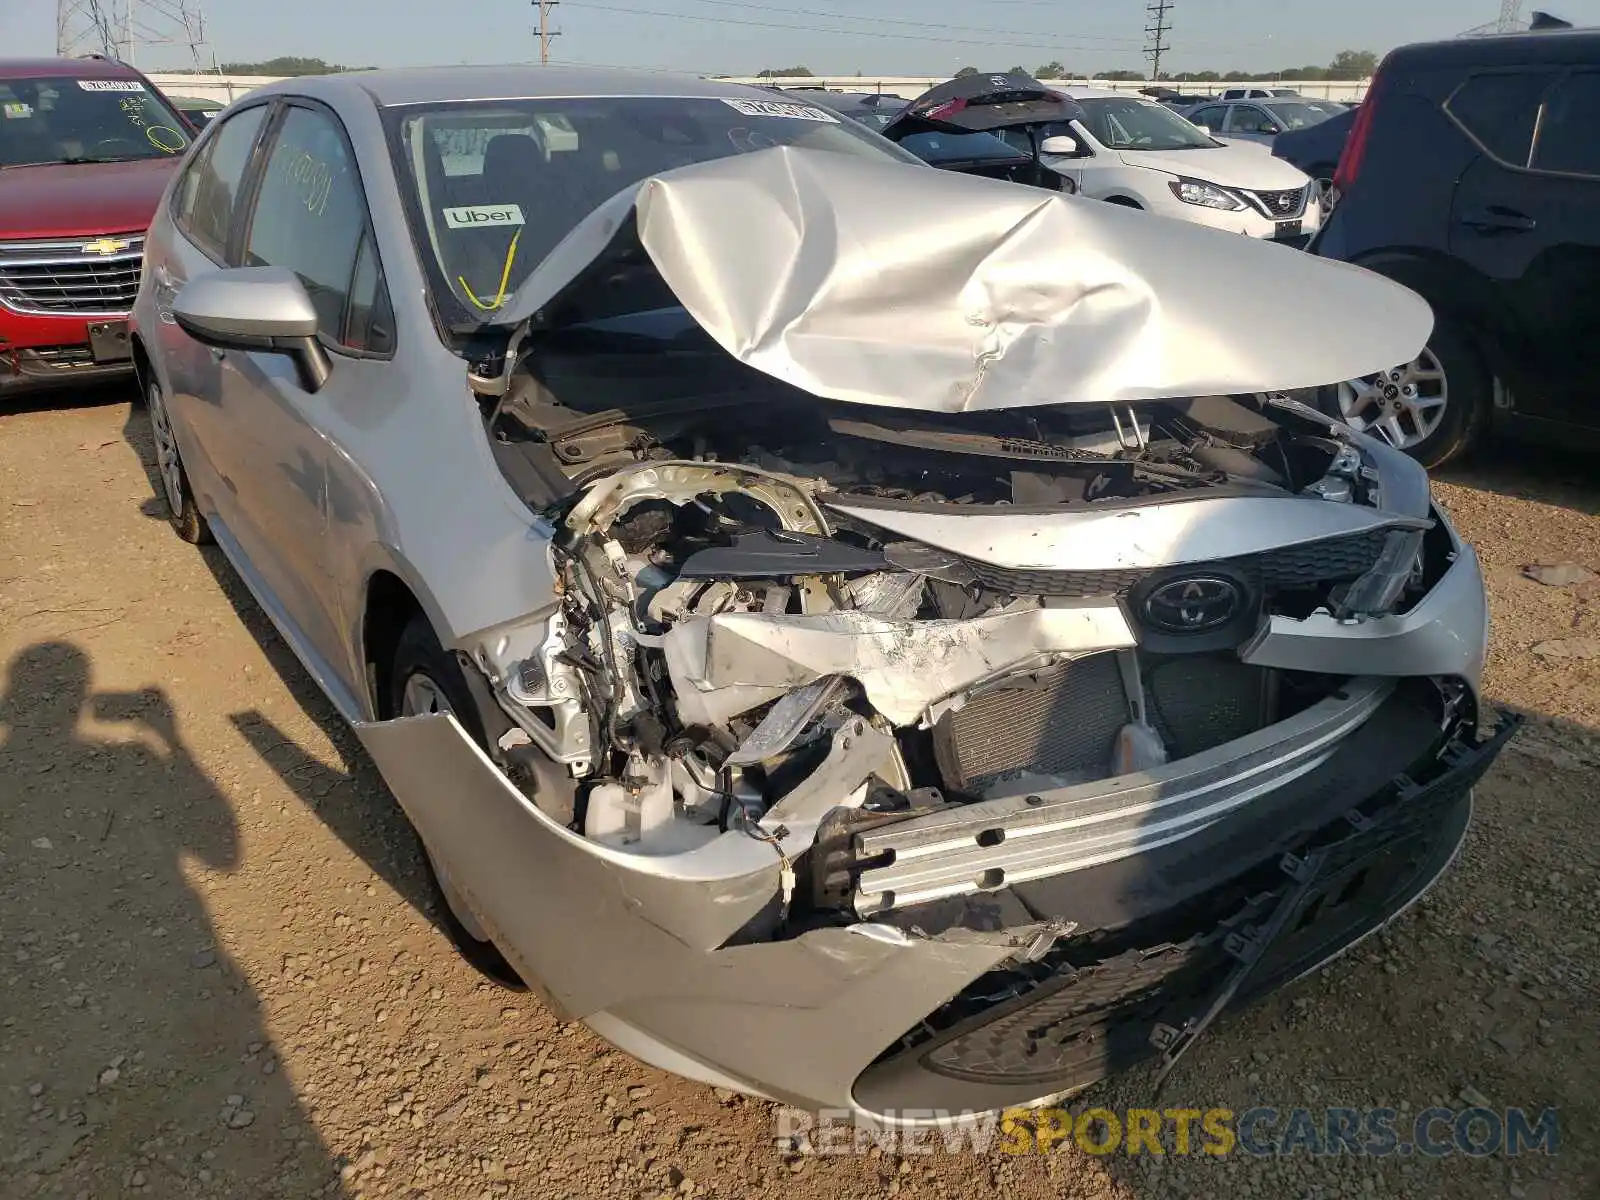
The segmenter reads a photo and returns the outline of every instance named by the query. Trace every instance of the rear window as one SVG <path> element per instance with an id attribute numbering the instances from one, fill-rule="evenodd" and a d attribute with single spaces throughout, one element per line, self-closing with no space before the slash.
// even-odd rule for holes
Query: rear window
<path id="1" fill-rule="evenodd" d="M 140 80 L 48 77 L 0 80 L 0 166 L 123 161 L 181 156 L 192 141 L 186 123 L 161 97 Z"/>
<path id="2" fill-rule="evenodd" d="M 1525 70 L 1474 75 L 1467 80 L 1447 99 L 1445 110 L 1456 123 L 1489 154 L 1503 163 L 1519 167 L 1528 167 L 1541 98 L 1555 78 L 1552 71 Z"/>
<path id="3" fill-rule="evenodd" d="M 1531 164 L 1535 170 L 1600 177 L 1600 72 L 1582 72 L 1565 79 L 1547 96 Z"/>

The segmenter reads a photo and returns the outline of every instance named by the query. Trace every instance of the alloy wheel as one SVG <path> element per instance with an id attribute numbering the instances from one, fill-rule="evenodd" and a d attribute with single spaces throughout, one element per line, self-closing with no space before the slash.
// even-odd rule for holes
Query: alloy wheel
<path id="1" fill-rule="evenodd" d="M 418 671 L 406 679 L 402 692 L 399 717 L 409 717 L 442 713 L 449 713 L 453 711 L 443 690 L 433 678 Z M 452 914 L 469 936 L 480 943 L 490 940 L 487 933 L 459 890 L 441 860 L 433 854 L 424 840 L 423 847 L 445 900 Z"/>
<path id="2" fill-rule="evenodd" d="M 1410 450 L 1422 443 L 1438 429 L 1445 415 L 1448 402 L 1448 382 L 1441 363 L 1431 350 L 1425 348 L 1415 361 L 1393 370 L 1342 383 L 1337 388 L 1337 398 L 1341 417 L 1351 428 L 1381 437 L 1396 449 Z"/>
<path id="3" fill-rule="evenodd" d="M 184 511 L 184 485 L 182 468 L 176 441 L 164 403 L 164 397 L 159 385 L 152 380 L 147 389 L 147 406 L 151 422 L 157 457 L 157 463 L 166 500 L 175 518 Z"/>

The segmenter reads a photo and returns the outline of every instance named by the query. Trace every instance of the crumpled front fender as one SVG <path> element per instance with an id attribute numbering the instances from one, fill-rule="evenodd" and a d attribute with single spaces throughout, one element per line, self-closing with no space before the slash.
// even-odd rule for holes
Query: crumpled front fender
<path id="1" fill-rule="evenodd" d="M 441 859 L 504 955 L 563 1019 L 592 1019 L 601 1030 L 619 1022 L 656 1044 L 769 1096 L 815 1107 L 848 1106 L 855 1077 L 903 1032 L 975 978 L 1026 947 L 1041 930 L 1037 922 L 981 933 L 958 928 L 930 938 L 869 924 L 816 929 L 793 937 L 739 944 L 739 935 L 779 903 L 779 859 L 772 845 L 735 832 L 688 853 L 654 856 L 624 853 L 583 839 L 545 815 L 509 782 L 448 713 L 355 725 L 358 735 L 432 853 Z M 806 826 L 781 843 L 792 858 L 808 847 L 814 826 Z M 651 1057 L 636 1040 L 629 1051 Z"/>

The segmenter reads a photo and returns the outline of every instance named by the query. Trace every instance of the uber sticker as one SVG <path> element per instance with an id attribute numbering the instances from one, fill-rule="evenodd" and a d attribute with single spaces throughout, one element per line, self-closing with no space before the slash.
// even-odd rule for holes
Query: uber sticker
<path id="1" fill-rule="evenodd" d="M 103 80 L 81 79 L 76 82 L 81 90 L 93 92 L 142 93 L 146 90 L 141 82 L 134 80 Z"/>
<path id="2" fill-rule="evenodd" d="M 523 212 L 518 204 L 478 205 L 442 209 L 448 228 L 504 227 L 520 226 L 525 223 Z"/>
<path id="3" fill-rule="evenodd" d="M 720 97 L 721 101 L 746 116 L 786 118 L 828 123 L 839 123 L 839 118 L 821 109 L 801 104 L 749 99 L 739 99 Z"/>

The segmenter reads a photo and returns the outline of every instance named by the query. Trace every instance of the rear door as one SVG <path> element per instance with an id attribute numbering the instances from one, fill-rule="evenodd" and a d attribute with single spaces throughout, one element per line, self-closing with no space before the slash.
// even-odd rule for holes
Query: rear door
<path id="1" fill-rule="evenodd" d="M 235 482 L 215 459 L 218 438 L 226 435 L 217 422 L 223 373 L 222 356 L 193 340 L 177 326 L 170 306 L 185 283 L 223 266 L 236 220 L 244 181 L 258 146 L 270 105 L 264 103 L 240 109 L 217 126 L 191 156 L 174 190 L 168 215 L 173 235 L 150 239 L 145 264 L 160 323 L 150 332 L 190 480 L 202 509 L 229 527 L 235 519 Z"/>
<path id="2" fill-rule="evenodd" d="M 1451 95 L 1445 109 L 1482 151 L 1459 179 L 1452 205 L 1449 239 L 1451 252 L 1492 282 L 1499 300 L 1495 334 L 1519 414 L 1600 425 L 1600 387 L 1600 259 L 1600 69 L 1564 73 L 1534 68 L 1471 76 Z"/>

